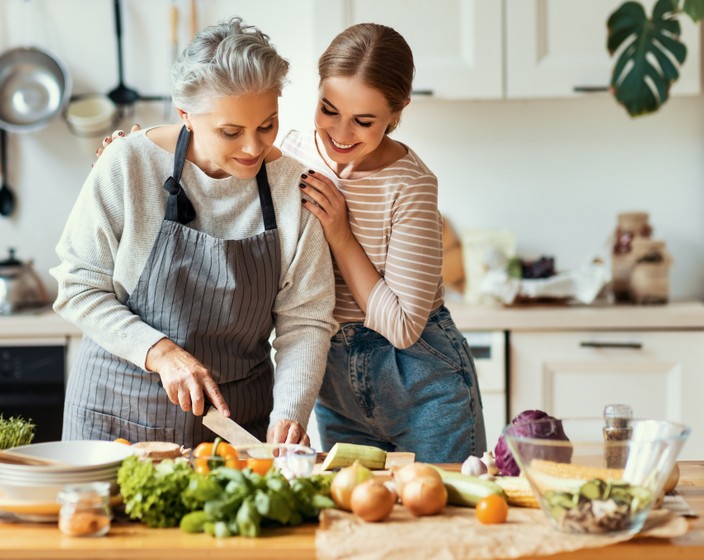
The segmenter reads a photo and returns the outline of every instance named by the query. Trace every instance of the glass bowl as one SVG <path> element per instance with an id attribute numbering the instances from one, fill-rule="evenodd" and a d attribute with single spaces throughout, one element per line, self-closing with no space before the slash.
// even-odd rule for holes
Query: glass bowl
<path id="1" fill-rule="evenodd" d="M 522 473 L 528 480 L 541 508 L 555 528 L 571 533 L 636 533 L 641 529 L 650 511 L 660 496 L 678 455 L 690 432 L 687 426 L 669 421 L 645 419 L 628 419 L 622 439 L 614 440 L 607 436 L 603 418 L 544 419 L 507 426 L 504 430 L 504 437 Z M 560 434 L 562 429 L 567 439 L 550 440 L 535 438 L 535 434 L 551 433 Z"/>

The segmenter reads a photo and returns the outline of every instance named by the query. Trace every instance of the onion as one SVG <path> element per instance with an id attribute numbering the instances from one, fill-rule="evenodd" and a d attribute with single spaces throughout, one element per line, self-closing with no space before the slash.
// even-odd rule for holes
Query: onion
<path id="1" fill-rule="evenodd" d="M 428 464 L 424 463 L 412 463 L 392 472 L 398 495 L 402 498 L 403 494 L 404 486 L 411 481 L 417 478 L 424 477 L 436 478 L 437 480 L 442 481 L 439 471 Z"/>
<path id="2" fill-rule="evenodd" d="M 369 479 L 359 484 L 353 489 L 350 500 L 352 512 L 364 520 L 370 522 L 377 522 L 386 519 L 391 513 L 393 509 L 395 501 L 395 495 L 387 488 L 383 482 L 375 479 Z"/>
<path id="3" fill-rule="evenodd" d="M 353 464 L 340 470 L 332 480 L 330 488 L 330 495 L 337 506 L 348 511 L 351 511 L 351 496 L 352 492 L 357 485 L 369 479 L 373 476 L 371 470 L 363 466 L 359 461 L 355 461 Z"/>
<path id="4" fill-rule="evenodd" d="M 447 490 L 441 479 L 432 477 L 420 477 L 409 482 L 404 486 L 402 494 L 402 501 L 406 508 L 415 516 L 421 516 L 434 515 L 440 513 L 446 507 L 448 496 Z"/>

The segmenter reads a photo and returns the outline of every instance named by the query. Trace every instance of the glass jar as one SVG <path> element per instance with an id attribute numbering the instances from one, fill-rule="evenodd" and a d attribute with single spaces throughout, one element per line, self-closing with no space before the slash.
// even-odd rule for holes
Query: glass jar
<path id="1" fill-rule="evenodd" d="M 632 302 L 633 298 L 630 289 L 630 280 L 634 262 L 631 254 L 634 242 L 643 239 L 651 239 L 652 229 L 648 221 L 649 217 L 647 212 L 625 212 L 617 215 L 617 226 L 614 236 L 614 242 L 612 250 L 612 292 L 616 302 Z"/>
<path id="2" fill-rule="evenodd" d="M 111 522 L 110 495 L 110 482 L 95 482 L 91 483 L 66 486 L 58 495 L 57 499 L 60 505 L 59 520 L 59 528 L 61 532 L 69 536 L 96 537 L 104 536 L 109 531 Z"/>
<path id="3" fill-rule="evenodd" d="M 626 442 L 631 439 L 632 432 L 631 421 L 633 417 L 633 412 L 631 406 L 624 404 L 612 404 L 604 406 L 604 417 L 605 425 L 603 429 L 604 439 L 606 444 L 605 455 L 608 468 L 624 468 L 626 464 L 629 448 Z"/>

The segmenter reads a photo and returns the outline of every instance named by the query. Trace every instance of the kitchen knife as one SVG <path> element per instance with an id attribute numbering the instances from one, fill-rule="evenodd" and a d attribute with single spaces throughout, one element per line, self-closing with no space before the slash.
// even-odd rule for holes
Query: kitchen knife
<path id="1" fill-rule="evenodd" d="M 224 416 L 213 406 L 209 406 L 207 411 L 202 420 L 202 424 L 235 447 L 261 444 L 262 442 L 257 438 L 231 419 Z"/>

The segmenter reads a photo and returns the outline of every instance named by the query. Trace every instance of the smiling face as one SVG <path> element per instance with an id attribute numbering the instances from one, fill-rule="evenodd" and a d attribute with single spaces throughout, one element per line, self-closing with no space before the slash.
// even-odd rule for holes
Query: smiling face
<path id="1" fill-rule="evenodd" d="M 278 91 L 271 90 L 260 94 L 222 97 L 213 100 L 211 109 L 208 113 L 192 114 L 179 110 L 179 114 L 192 131 L 192 140 L 189 148 L 188 157 L 210 176 L 217 178 L 233 176 L 239 179 L 249 179 L 255 177 L 265 159 L 272 149 L 279 128 L 278 113 Z"/>
<path id="2" fill-rule="evenodd" d="M 366 85 L 357 76 L 345 77 L 330 76 L 322 80 L 319 91 L 319 100 L 315 117 L 315 127 L 325 152 L 322 156 L 339 166 L 353 165 L 356 169 L 372 169 L 377 167 L 391 141 L 386 134 L 387 128 L 392 121 L 398 118 L 398 113 L 392 112 L 387 101 L 382 92 Z"/>

